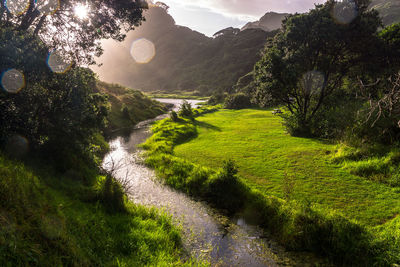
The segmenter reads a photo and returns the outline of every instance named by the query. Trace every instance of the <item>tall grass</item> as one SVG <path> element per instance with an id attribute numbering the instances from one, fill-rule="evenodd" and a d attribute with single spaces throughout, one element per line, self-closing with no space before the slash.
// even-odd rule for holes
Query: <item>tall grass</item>
<path id="1" fill-rule="evenodd" d="M 341 163 L 345 169 L 347 169 L 353 174 L 378 182 L 384 183 L 394 187 L 400 187 L 400 150 L 395 148 L 389 150 L 385 147 L 380 147 L 376 148 L 372 147 L 366 148 L 353 148 L 342 144 L 338 147 L 337 152 L 333 157 L 333 161 L 337 163 Z"/>
<path id="2" fill-rule="evenodd" d="M 121 200 L 120 196 L 107 194 L 115 193 L 116 185 L 112 180 L 107 193 L 107 178 L 96 176 L 96 183 L 92 185 L 86 185 L 81 181 L 71 177 L 62 175 L 49 168 L 42 165 L 29 165 L 9 159 L 0 153 L 0 266 L 157 266 L 188 266 L 194 264 L 185 254 L 182 249 L 179 229 L 174 227 L 169 216 L 158 211 L 131 204 L 124 198 L 114 206 L 106 200 Z M 109 209 L 120 208 L 123 204 L 123 211 Z"/>

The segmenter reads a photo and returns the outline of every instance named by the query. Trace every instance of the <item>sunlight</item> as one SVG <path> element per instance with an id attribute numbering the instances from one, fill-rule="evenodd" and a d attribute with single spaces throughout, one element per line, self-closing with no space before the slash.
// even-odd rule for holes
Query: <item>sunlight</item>
<path id="1" fill-rule="evenodd" d="M 81 5 L 77 5 L 74 9 L 75 16 L 82 20 L 88 18 L 89 9 L 90 8 L 86 5 L 79 4 Z"/>

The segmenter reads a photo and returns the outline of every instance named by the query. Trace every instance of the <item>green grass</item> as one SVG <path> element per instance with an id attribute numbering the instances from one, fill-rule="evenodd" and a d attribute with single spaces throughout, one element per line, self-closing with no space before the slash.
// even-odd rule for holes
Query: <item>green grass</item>
<path id="1" fill-rule="evenodd" d="M 103 177 L 97 176 L 94 184 L 89 186 L 82 182 L 76 177 L 58 174 L 52 169 L 39 164 L 29 166 L 0 154 L 0 266 L 7 266 L 172 266 L 191 265 L 191 261 L 183 262 L 181 258 L 187 258 L 182 250 L 179 230 L 173 226 L 170 217 L 155 210 L 127 203 L 125 212 L 109 212 L 98 199 L 98 189 Z"/>
<path id="2" fill-rule="evenodd" d="M 285 199 L 280 198 L 255 183 L 243 178 L 238 177 L 236 164 L 230 160 L 224 161 L 232 156 L 232 152 L 228 153 L 226 147 L 217 146 L 211 151 L 219 150 L 220 154 L 219 158 L 202 155 L 207 159 L 201 164 L 193 163 L 193 157 L 198 156 L 198 150 L 192 150 L 192 158 L 178 157 L 174 151 L 179 145 L 189 141 L 196 143 L 201 137 L 201 129 L 207 129 L 207 133 L 217 132 L 221 133 L 227 128 L 234 126 L 235 122 L 227 123 L 225 114 L 219 126 L 207 122 L 204 118 L 216 118 L 225 112 L 232 113 L 238 113 L 245 118 L 247 113 L 251 114 L 246 120 L 251 123 L 235 132 L 238 134 L 251 128 L 253 120 L 268 117 L 267 111 L 246 110 L 248 111 L 223 111 L 195 119 L 181 119 L 174 121 L 169 118 L 158 122 L 152 127 L 153 135 L 147 140 L 143 146 L 146 150 L 146 163 L 155 169 L 158 176 L 167 184 L 192 196 L 205 200 L 217 208 L 232 214 L 240 212 L 247 218 L 257 222 L 260 226 L 269 231 L 276 240 L 290 249 L 314 252 L 329 259 L 336 264 L 346 266 L 389 266 L 395 263 L 400 263 L 399 232 L 396 228 L 400 220 L 399 217 L 388 218 L 388 222 L 374 227 L 364 223 L 360 223 L 349 216 L 343 216 L 340 209 L 334 209 L 328 205 L 314 202 L 309 198 L 298 197 L 296 185 L 306 179 L 300 180 L 298 174 L 298 164 L 291 168 L 285 163 L 279 192 Z M 248 152 L 247 146 L 251 147 L 247 135 L 233 141 L 226 141 L 223 145 L 238 148 L 237 144 L 245 140 L 247 144 L 241 146 L 242 151 L 236 152 L 239 157 Z M 307 139 L 296 139 L 302 142 L 303 151 L 312 148 L 317 151 L 322 145 L 326 149 L 334 146 Z M 216 110 L 203 107 L 196 112 L 197 116 Z M 331 165 L 331 161 L 338 161 L 338 156 L 335 160 L 325 161 L 326 165 Z M 277 131 L 275 135 L 284 135 L 283 131 Z M 218 144 L 217 139 L 212 139 L 213 145 Z M 306 152 L 300 155 L 311 157 Z M 280 125 L 276 118 L 272 118 L 276 123 Z M 393 154 L 392 160 L 399 158 Z M 324 156 L 316 154 L 317 158 Z M 357 179 L 361 183 L 365 180 Z M 261 144 L 258 149 L 262 151 Z M 307 169 L 307 174 L 312 171 Z M 280 149 L 279 145 L 274 149 Z"/>
<path id="3" fill-rule="evenodd" d="M 292 197 L 297 200 L 319 204 L 320 208 L 338 211 L 348 218 L 356 220 L 364 225 L 373 226 L 382 224 L 400 214 L 400 190 L 387 185 L 374 182 L 350 173 L 350 171 L 341 165 L 333 163 L 332 159 L 336 146 L 319 140 L 293 137 L 286 134 L 279 117 L 272 115 L 271 111 L 259 110 L 222 110 L 216 113 L 210 114 L 197 118 L 198 124 L 198 137 L 188 142 L 177 146 L 174 151 L 176 156 L 183 158 L 200 165 L 215 168 L 221 166 L 223 161 L 229 158 L 234 159 L 239 168 L 239 175 L 250 187 L 258 190 L 265 196 L 275 196 L 283 198 L 285 194 L 285 174 L 294 177 Z"/>

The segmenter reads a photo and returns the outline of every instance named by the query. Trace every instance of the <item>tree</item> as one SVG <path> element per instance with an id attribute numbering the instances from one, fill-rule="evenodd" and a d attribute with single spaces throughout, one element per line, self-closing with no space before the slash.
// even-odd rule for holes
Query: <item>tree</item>
<path id="1" fill-rule="evenodd" d="M 0 27 L 12 27 L 16 30 L 27 32 L 28 31 L 37 35 L 52 49 L 57 49 L 64 58 L 85 64 L 89 64 L 93 63 L 93 56 L 102 54 L 102 50 L 100 44 L 100 39 L 113 39 L 121 41 L 125 38 L 125 33 L 133 29 L 140 24 L 143 19 L 142 14 L 143 9 L 147 7 L 147 2 L 143 0 L 34 0 L 0 0 Z"/>
<path id="2" fill-rule="evenodd" d="M 367 104 L 359 113 L 361 119 L 361 123 L 355 127 L 356 134 L 364 140 L 392 144 L 398 142 L 400 135 L 400 72 L 393 74 L 388 77 L 379 80 L 372 84 L 366 85 L 360 79 L 360 93 L 359 97 L 363 99 Z"/>
<path id="3" fill-rule="evenodd" d="M 282 30 L 267 45 L 263 57 L 255 66 L 255 80 L 258 87 L 257 93 L 260 97 L 271 96 L 273 100 L 285 105 L 296 122 L 298 128 L 302 129 L 303 133 L 311 133 L 310 125 L 322 106 L 327 104 L 326 99 L 340 89 L 344 79 L 353 67 L 362 65 L 370 60 L 368 48 L 375 46 L 377 29 L 380 25 L 380 20 L 376 11 L 368 11 L 369 0 L 345 0 L 341 2 L 330 0 L 323 5 L 318 5 L 308 13 L 292 15 L 284 20 Z"/>
<path id="4" fill-rule="evenodd" d="M 383 54 L 382 57 L 385 61 L 383 63 L 389 73 L 395 72 L 400 69 L 400 22 L 387 27 L 380 32 L 379 36 L 383 43 L 380 50 Z"/>
<path id="5" fill-rule="evenodd" d="M 75 67 L 63 74 L 53 73 L 46 65 L 45 58 L 48 50 L 38 38 L 27 33 L 23 34 L 19 31 L 7 29 L 0 29 L 0 52 L 2 56 L 0 62 L 0 70 L 12 68 L 16 69 L 12 75 L 20 74 L 22 82 L 16 90 L 12 90 L 15 82 L 9 82 L 5 73 L 1 80 L 1 85 L 5 90 L 0 90 L 0 145 L 4 145 L 15 135 L 24 136 L 29 142 L 31 148 L 37 149 L 46 147 L 54 152 L 53 157 L 60 156 L 62 151 L 66 149 L 77 154 L 85 152 L 90 145 L 92 137 L 104 127 L 107 111 L 105 96 L 96 93 L 96 76 L 90 69 Z"/>

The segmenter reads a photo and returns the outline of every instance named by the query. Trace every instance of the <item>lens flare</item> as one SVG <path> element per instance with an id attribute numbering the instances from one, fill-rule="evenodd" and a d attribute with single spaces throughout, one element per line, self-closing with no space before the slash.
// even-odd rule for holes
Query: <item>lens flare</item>
<path id="1" fill-rule="evenodd" d="M 72 64 L 65 61 L 63 57 L 59 55 L 56 51 L 54 51 L 50 53 L 47 59 L 47 64 L 51 71 L 55 72 L 56 73 L 65 73 L 71 68 Z"/>
<path id="2" fill-rule="evenodd" d="M 16 16 L 22 15 L 23 14 L 28 10 L 29 6 L 29 0 L 6 0 L 5 2 L 5 6 L 10 13 Z"/>
<path id="3" fill-rule="evenodd" d="M 131 55 L 136 62 L 140 64 L 145 64 L 150 62 L 154 57 L 156 53 L 156 50 L 154 44 L 150 41 L 144 38 L 142 38 L 133 42 L 131 46 L 131 50 L 130 51 Z"/>
<path id="4" fill-rule="evenodd" d="M 1 85 L 6 92 L 11 93 L 17 93 L 26 86 L 24 74 L 19 71 L 15 69 L 11 69 L 6 71 L 1 75 Z"/>
<path id="5" fill-rule="evenodd" d="M 337 23 L 342 24 L 348 24 L 350 23 L 357 17 L 358 13 L 358 9 L 356 3 L 352 0 L 345 0 L 347 1 L 340 2 L 336 2 L 334 5 L 332 12 L 332 16 Z"/>
<path id="6" fill-rule="evenodd" d="M 307 93 L 311 94 L 320 92 L 324 86 L 325 80 L 325 75 L 322 73 L 318 71 L 313 70 L 308 72 L 304 74 L 301 81 L 301 85 L 304 91 Z"/>
<path id="7" fill-rule="evenodd" d="M 29 149 L 29 144 L 28 140 L 24 137 L 20 135 L 16 134 L 16 135 L 11 136 L 8 140 L 5 148 L 7 153 L 8 153 L 13 156 L 18 157 L 22 157 L 28 153 Z"/>
<path id="8" fill-rule="evenodd" d="M 36 6 L 39 11 L 43 14 L 48 15 L 52 15 L 58 11 L 60 7 L 60 1 L 58 0 L 37 0 L 36 2 Z"/>

